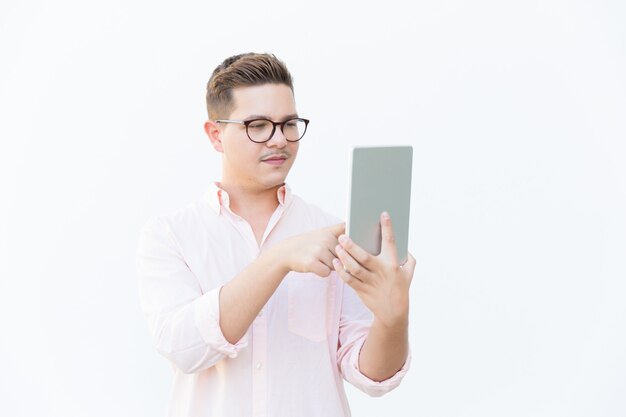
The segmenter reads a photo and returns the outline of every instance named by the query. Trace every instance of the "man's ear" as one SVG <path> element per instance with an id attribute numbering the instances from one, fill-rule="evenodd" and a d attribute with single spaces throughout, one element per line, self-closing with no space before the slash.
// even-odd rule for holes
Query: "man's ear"
<path id="1" fill-rule="evenodd" d="M 212 145 L 217 152 L 223 153 L 223 148 L 221 138 L 221 133 L 216 122 L 209 120 L 207 120 L 204 125 L 204 129 Z"/>

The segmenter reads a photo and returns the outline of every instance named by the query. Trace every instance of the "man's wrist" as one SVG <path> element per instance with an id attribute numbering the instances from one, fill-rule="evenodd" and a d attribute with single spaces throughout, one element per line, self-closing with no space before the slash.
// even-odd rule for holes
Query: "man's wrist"
<path id="1" fill-rule="evenodd" d="M 287 252 L 284 250 L 284 246 L 283 242 L 279 242 L 271 247 L 264 253 L 268 258 L 271 264 L 276 266 L 283 276 L 291 271 L 290 266 L 288 262 Z"/>
<path id="2" fill-rule="evenodd" d="M 408 320 L 409 322 L 408 311 L 407 313 L 395 318 L 387 320 L 383 320 L 375 316 L 372 325 L 380 328 L 386 332 L 390 332 L 399 333 L 406 331 L 408 328 Z"/>

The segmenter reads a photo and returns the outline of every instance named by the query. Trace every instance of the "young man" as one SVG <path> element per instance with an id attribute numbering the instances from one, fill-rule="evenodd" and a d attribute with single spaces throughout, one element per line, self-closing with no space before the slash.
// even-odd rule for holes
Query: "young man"
<path id="1" fill-rule="evenodd" d="M 150 218 L 141 232 L 137 254 L 141 302 L 157 351 L 170 360 L 174 373 L 168 416 L 240 416 L 350 416 L 350 411 L 343 385 L 343 378 L 371 396 L 380 396 L 396 387 L 409 368 L 411 356 L 408 341 L 409 289 L 416 261 L 410 254 L 405 265 L 399 266 L 389 217 L 381 214 L 383 243 L 381 255 L 371 256 L 344 235 L 344 223 L 294 195 L 285 180 L 298 152 L 299 141 L 305 134 L 308 121 L 297 114 L 291 77 L 285 65 L 271 54 L 242 54 L 227 59 L 214 70 L 207 87 L 208 120 L 204 127 L 214 149 L 223 155 L 222 181 L 212 183 L 202 198 L 171 215 Z"/>

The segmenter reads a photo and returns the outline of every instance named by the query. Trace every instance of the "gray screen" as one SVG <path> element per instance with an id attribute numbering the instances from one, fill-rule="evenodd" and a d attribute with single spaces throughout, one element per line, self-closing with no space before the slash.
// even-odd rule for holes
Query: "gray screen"
<path id="1" fill-rule="evenodd" d="M 392 147 L 355 147 L 352 151 L 351 179 L 347 228 L 346 233 L 360 246 L 374 255 L 380 254 L 381 244 L 380 214 L 384 211 L 390 212 L 398 253 L 398 258 L 401 264 L 406 261 L 408 248 L 409 222 L 412 164 L 412 146 L 394 146 Z"/>

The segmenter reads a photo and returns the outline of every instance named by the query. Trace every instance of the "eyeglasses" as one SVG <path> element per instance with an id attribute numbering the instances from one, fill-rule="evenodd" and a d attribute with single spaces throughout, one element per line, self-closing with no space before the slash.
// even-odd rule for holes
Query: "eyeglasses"
<path id="1" fill-rule="evenodd" d="M 297 142 L 303 137 L 306 131 L 309 121 L 308 119 L 298 118 L 293 118 L 282 122 L 276 122 L 266 119 L 240 120 L 216 120 L 215 123 L 233 123 L 245 125 L 247 135 L 252 142 L 259 143 L 264 143 L 270 140 L 273 136 L 278 125 L 286 140 L 290 142 Z"/>

